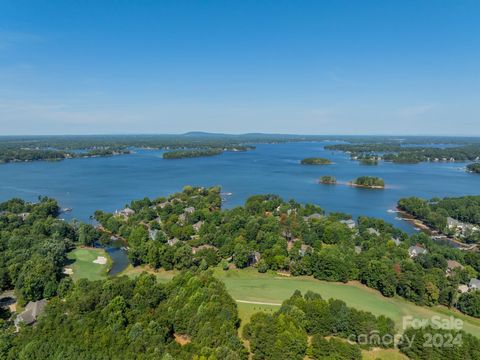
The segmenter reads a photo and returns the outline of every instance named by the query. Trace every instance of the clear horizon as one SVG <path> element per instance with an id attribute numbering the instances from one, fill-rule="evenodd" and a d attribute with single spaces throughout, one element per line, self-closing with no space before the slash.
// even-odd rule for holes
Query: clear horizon
<path id="1" fill-rule="evenodd" d="M 415 136 L 480 136 L 480 26 L 477 15 L 480 11 L 480 2 L 467 0 L 439 3 L 433 0 L 380 3 L 372 0 L 360 2 L 275 1 L 209 2 L 180 1 L 96 2 L 5 0 L 0 5 L 0 135 L 132 135 L 179 134 L 191 131 L 235 134 L 256 133 L 314 135 Z"/>

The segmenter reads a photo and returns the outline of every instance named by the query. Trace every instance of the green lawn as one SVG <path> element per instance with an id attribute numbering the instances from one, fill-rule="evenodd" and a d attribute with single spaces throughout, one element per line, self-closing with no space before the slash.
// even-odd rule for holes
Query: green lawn
<path id="1" fill-rule="evenodd" d="M 298 289 L 303 293 L 309 290 L 319 293 L 325 298 L 334 298 L 343 300 L 350 306 L 362 310 L 371 312 L 376 315 L 386 315 L 394 320 L 399 330 L 402 329 L 403 316 L 412 316 L 416 318 L 428 319 L 436 315 L 446 318 L 453 316 L 464 320 L 464 330 L 480 337 L 480 320 L 459 313 L 440 306 L 431 308 L 418 306 L 399 297 L 389 298 L 384 297 L 377 291 L 355 282 L 346 284 L 321 281 L 308 277 L 285 277 L 272 274 L 260 274 L 255 269 L 233 270 L 225 271 L 215 269 L 216 276 L 224 282 L 229 292 L 235 300 L 272 303 L 279 303 L 291 296 L 294 291 Z M 246 315 L 242 320 L 247 320 L 250 311 L 241 309 L 247 304 L 238 303 L 240 312 Z"/>
<path id="2" fill-rule="evenodd" d="M 105 249 L 95 248 L 77 248 L 68 254 L 68 258 L 74 262 L 66 268 L 73 269 L 72 279 L 77 280 L 83 278 L 94 281 L 97 280 L 104 279 L 107 275 L 111 265 L 111 260 Z M 107 263 L 103 265 L 92 262 L 100 256 L 107 258 Z"/>
<path id="3" fill-rule="evenodd" d="M 347 305 L 358 309 L 371 312 L 376 315 L 384 315 L 392 318 L 395 322 L 398 330 L 402 330 L 403 316 L 410 316 L 420 319 L 430 319 L 434 316 L 440 316 L 445 319 L 452 315 L 464 321 L 464 330 L 480 338 L 480 319 L 473 318 L 442 306 L 430 307 L 424 307 L 418 306 L 399 297 L 389 298 L 383 296 L 377 291 L 366 287 L 356 282 L 351 282 L 347 284 L 322 281 L 307 277 L 286 277 L 271 273 L 261 275 L 256 269 L 250 268 L 239 270 L 230 270 L 226 271 L 216 268 L 214 272 L 215 276 L 224 282 L 231 296 L 238 301 L 239 314 L 243 325 L 248 322 L 252 314 L 258 311 L 271 311 L 279 306 L 270 305 L 243 303 L 248 302 L 279 304 L 293 294 L 297 289 L 304 293 L 309 290 L 319 293 L 326 299 L 332 298 L 344 300 Z M 161 270 L 154 273 L 160 281 L 165 282 L 171 279 L 178 272 Z M 140 268 L 134 268 L 130 267 L 123 274 L 130 276 L 137 276 L 144 270 Z"/>

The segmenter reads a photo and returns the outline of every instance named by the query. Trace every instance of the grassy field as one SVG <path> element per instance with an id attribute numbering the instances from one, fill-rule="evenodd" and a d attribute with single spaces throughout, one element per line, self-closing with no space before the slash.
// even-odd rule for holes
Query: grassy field
<path id="1" fill-rule="evenodd" d="M 239 314 L 243 324 L 249 321 L 252 314 L 258 311 L 264 311 L 269 312 L 278 307 L 270 304 L 279 304 L 284 300 L 290 297 L 297 288 L 303 293 L 310 290 L 321 294 L 324 299 L 334 298 L 343 300 L 350 306 L 362 310 L 371 312 L 376 315 L 384 315 L 393 319 L 398 330 L 402 329 L 403 320 L 404 316 L 411 316 L 417 319 L 430 319 L 434 316 L 439 316 L 444 319 L 448 319 L 451 315 L 464 321 L 463 329 L 480 338 L 480 320 L 460 313 L 442 306 L 430 307 L 418 306 L 399 297 L 389 298 L 384 297 L 377 291 L 369 288 L 357 282 L 351 282 L 346 284 L 321 281 L 308 277 L 287 277 L 274 274 L 260 274 L 255 269 L 231 270 L 226 271 L 216 268 L 214 272 L 215 276 L 224 282 L 230 294 L 238 303 Z M 154 273 L 159 281 L 167 282 L 177 273 L 174 271 L 160 271 Z M 128 267 L 122 274 L 129 276 L 137 276 L 145 269 Z"/>
<path id="2" fill-rule="evenodd" d="M 66 268 L 73 269 L 72 279 L 77 280 L 83 278 L 90 280 L 97 280 L 105 278 L 107 275 L 111 265 L 111 260 L 105 249 L 95 248 L 77 248 L 68 254 L 68 258 L 74 262 Z M 103 265 L 94 263 L 92 262 L 99 256 L 107 257 L 107 263 Z"/>
<path id="3" fill-rule="evenodd" d="M 214 272 L 215 276 L 224 282 L 229 292 L 238 303 L 239 314 L 243 324 L 249 321 L 252 314 L 258 311 L 265 311 L 269 312 L 279 307 L 271 304 L 279 304 L 284 300 L 290 297 L 297 288 L 303 293 L 310 290 L 319 293 L 326 299 L 333 298 L 340 299 L 346 302 L 348 306 L 354 307 L 358 309 L 371 312 L 376 315 L 384 315 L 392 318 L 395 322 L 398 330 L 402 330 L 403 316 L 410 316 L 421 319 L 430 319 L 434 316 L 440 316 L 445 319 L 452 315 L 464 321 L 464 330 L 480 337 L 480 320 L 440 306 L 430 308 L 418 306 L 399 297 L 389 298 L 384 297 L 377 291 L 366 287 L 356 282 L 351 282 L 347 284 L 321 281 L 308 277 L 286 277 L 273 274 L 260 274 L 254 269 L 233 270 L 225 271 L 216 268 Z M 160 271 L 154 273 L 160 281 L 167 281 L 174 276 L 175 272 Z M 129 276 L 135 276 L 142 272 L 142 268 L 129 268 L 123 273 Z"/>
<path id="4" fill-rule="evenodd" d="M 351 307 L 371 312 L 376 315 L 385 315 L 395 320 L 398 330 L 402 329 L 403 316 L 412 316 L 416 318 L 429 319 L 436 315 L 445 318 L 453 316 L 464 320 L 464 330 L 480 337 L 480 320 L 470 317 L 440 306 L 430 308 L 418 306 L 399 297 L 389 298 L 384 297 L 377 291 L 366 287 L 356 282 L 346 284 L 321 281 L 308 277 L 285 277 L 272 274 L 261 274 L 252 268 L 243 270 L 231 270 L 227 271 L 215 270 L 216 276 L 224 282 L 229 292 L 235 300 L 271 303 L 279 303 L 290 296 L 297 289 L 304 293 L 309 290 L 319 293 L 325 298 L 334 298 L 343 300 Z M 246 304 L 238 304 L 240 308 Z M 248 314 L 248 310 L 243 313 Z"/>

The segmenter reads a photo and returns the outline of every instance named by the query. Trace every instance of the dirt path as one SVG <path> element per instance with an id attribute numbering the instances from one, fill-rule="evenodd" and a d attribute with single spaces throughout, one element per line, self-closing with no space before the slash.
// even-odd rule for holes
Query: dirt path
<path id="1" fill-rule="evenodd" d="M 281 303 L 277 303 L 263 302 L 251 301 L 239 300 L 235 300 L 236 302 L 241 303 L 249 304 L 260 305 L 281 306 Z"/>

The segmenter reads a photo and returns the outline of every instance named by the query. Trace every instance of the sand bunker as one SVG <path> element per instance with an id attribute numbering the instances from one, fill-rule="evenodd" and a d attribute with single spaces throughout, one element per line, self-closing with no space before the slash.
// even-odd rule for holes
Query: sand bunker
<path id="1" fill-rule="evenodd" d="M 73 273 L 73 269 L 69 268 L 65 268 L 63 271 L 64 274 L 68 275 L 72 275 Z"/>
<path id="2" fill-rule="evenodd" d="M 102 256 L 98 256 L 97 259 L 96 259 L 92 262 L 98 264 L 102 265 L 105 265 L 107 263 L 107 259 L 106 258 Z"/>

